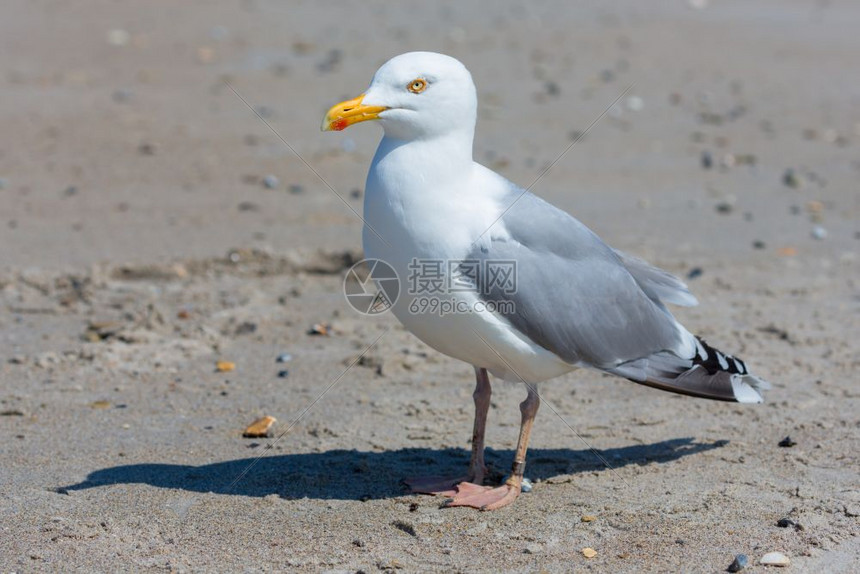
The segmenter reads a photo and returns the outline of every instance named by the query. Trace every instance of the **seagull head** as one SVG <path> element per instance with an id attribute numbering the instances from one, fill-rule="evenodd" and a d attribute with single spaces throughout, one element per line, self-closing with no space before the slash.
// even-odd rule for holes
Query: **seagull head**
<path id="1" fill-rule="evenodd" d="M 469 72 L 462 63 L 451 57 L 433 52 L 410 52 L 392 58 L 376 72 L 367 91 L 356 98 L 337 104 L 330 109 L 323 120 L 322 131 L 342 130 L 353 124 L 370 120 L 379 120 L 387 136 L 404 140 L 427 139 L 464 131 L 473 135 L 476 120 L 477 100 L 475 87 Z"/>

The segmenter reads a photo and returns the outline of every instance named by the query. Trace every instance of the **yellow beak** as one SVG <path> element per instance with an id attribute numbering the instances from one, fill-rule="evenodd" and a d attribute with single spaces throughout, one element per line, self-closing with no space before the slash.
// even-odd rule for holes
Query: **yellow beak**
<path id="1" fill-rule="evenodd" d="M 379 114 L 389 108 L 382 106 L 373 106 L 363 105 L 362 101 L 364 94 L 358 97 L 347 101 L 342 102 L 332 107 L 326 114 L 321 127 L 321 131 L 340 131 L 348 127 L 353 124 L 369 120 L 377 119 Z"/>

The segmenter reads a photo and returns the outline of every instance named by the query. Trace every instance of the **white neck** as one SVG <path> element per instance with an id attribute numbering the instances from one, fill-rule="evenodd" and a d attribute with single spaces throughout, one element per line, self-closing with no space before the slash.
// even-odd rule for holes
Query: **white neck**
<path id="1" fill-rule="evenodd" d="M 370 169 L 369 178 L 376 177 L 376 181 L 385 188 L 415 189 L 430 186 L 439 187 L 457 174 L 467 173 L 472 168 L 473 162 L 472 150 L 474 130 L 475 129 L 453 131 L 441 136 L 424 139 L 405 140 L 385 135 L 379 144 Z"/>

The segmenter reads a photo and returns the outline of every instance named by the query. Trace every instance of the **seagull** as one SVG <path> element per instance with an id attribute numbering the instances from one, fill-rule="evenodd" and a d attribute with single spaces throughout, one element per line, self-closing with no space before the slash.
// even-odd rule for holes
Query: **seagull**
<path id="1" fill-rule="evenodd" d="M 529 437 L 540 402 L 537 384 L 582 367 L 616 375 L 640 384 L 693 397 L 744 403 L 760 403 L 768 382 L 750 373 L 744 361 L 719 351 L 682 327 L 665 305 L 694 306 L 698 302 L 680 279 L 635 257 L 610 247 L 579 220 L 473 160 L 473 144 L 477 115 L 477 92 L 469 70 L 455 58 L 432 52 L 411 52 L 394 57 L 378 69 L 364 94 L 331 107 L 323 119 L 322 131 L 339 131 L 359 122 L 377 121 L 385 132 L 370 166 L 365 186 L 363 241 L 365 257 L 386 262 L 406 285 L 390 308 L 404 327 L 436 351 L 473 365 L 476 377 L 471 461 L 466 475 L 458 477 L 425 476 L 405 480 L 414 492 L 448 496 L 447 505 L 492 510 L 511 504 L 522 490 Z M 491 393 L 490 376 L 526 385 L 527 397 L 520 405 L 521 426 L 510 477 L 499 486 L 485 486 L 484 438 Z"/>

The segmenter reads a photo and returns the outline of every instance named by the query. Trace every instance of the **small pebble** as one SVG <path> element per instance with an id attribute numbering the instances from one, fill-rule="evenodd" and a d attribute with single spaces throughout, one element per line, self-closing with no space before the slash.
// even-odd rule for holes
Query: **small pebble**
<path id="1" fill-rule="evenodd" d="M 586 558 L 592 558 L 596 556 L 597 555 L 597 551 L 592 548 L 588 547 L 581 549 L 581 551 L 582 555 Z"/>
<path id="2" fill-rule="evenodd" d="M 794 171 L 793 169 L 788 169 L 784 172 L 782 180 L 785 185 L 791 188 L 797 188 L 801 187 L 801 181 L 798 175 Z"/>
<path id="3" fill-rule="evenodd" d="M 522 479 L 521 490 L 522 493 L 527 493 L 533 491 L 533 484 L 531 480 L 525 477 Z M 502 483 L 506 483 L 510 476 L 511 475 L 505 475 L 502 479 Z"/>
<path id="4" fill-rule="evenodd" d="M 792 440 L 790 436 L 787 436 L 779 442 L 778 445 L 780 447 L 786 448 L 795 446 L 797 443 L 793 440 Z"/>
<path id="5" fill-rule="evenodd" d="M 592 522 L 596 520 L 596 517 L 592 515 L 585 515 L 581 517 L 581 522 Z"/>
<path id="6" fill-rule="evenodd" d="M 207 64 L 213 61 L 216 55 L 215 50 L 207 46 L 202 46 L 197 48 L 197 61 L 202 64 Z"/>
<path id="7" fill-rule="evenodd" d="M 257 114 L 259 114 L 263 118 L 271 118 L 275 113 L 273 109 L 267 106 L 262 105 L 258 106 L 255 106 L 255 110 Z"/>
<path id="8" fill-rule="evenodd" d="M 811 233 L 812 237 L 817 240 L 822 240 L 826 238 L 828 233 L 824 227 L 820 226 L 815 226 Z"/>
<path id="9" fill-rule="evenodd" d="M 291 184 L 289 187 L 289 192 L 292 194 L 298 194 L 303 193 L 304 189 L 301 185 L 295 184 Z"/>
<path id="10" fill-rule="evenodd" d="M 238 336 L 250 334 L 257 332 L 257 324 L 249 321 L 245 321 L 235 327 L 234 334 Z"/>
<path id="11" fill-rule="evenodd" d="M 764 241 L 759 240 L 755 240 L 752 245 L 754 249 L 765 249 L 766 245 Z"/>
<path id="12" fill-rule="evenodd" d="M 272 175 L 268 175 L 263 178 L 263 185 L 268 189 L 274 189 L 278 188 L 280 184 L 279 180 L 276 176 Z"/>
<path id="13" fill-rule="evenodd" d="M 289 374 L 289 371 L 287 370 L 280 370 L 277 375 L 280 378 L 287 378 Z"/>
<path id="14" fill-rule="evenodd" d="M 276 361 L 278 363 L 284 363 L 288 362 L 292 359 L 292 355 L 288 353 L 282 353 L 277 356 Z"/>
<path id="15" fill-rule="evenodd" d="M 704 169 L 708 169 L 712 168 L 713 164 L 713 158 L 712 154 L 708 151 L 703 151 L 701 155 L 701 164 Z"/>
<path id="16" fill-rule="evenodd" d="M 523 553 L 530 554 L 536 554 L 541 552 L 544 548 L 538 543 L 533 543 L 526 546 Z"/>
<path id="17" fill-rule="evenodd" d="M 760 564 L 765 565 L 782 567 L 787 566 L 791 563 L 789 558 L 783 554 L 779 552 L 771 552 L 764 555 L 760 560 Z"/>
<path id="18" fill-rule="evenodd" d="M 230 372 L 235 370 L 236 366 L 235 362 L 225 361 L 217 361 L 216 364 L 216 371 L 221 372 Z"/>
<path id="19" fill-rule="evenodd" d="M 635 112 L 640 111 L 644 108 L 644 101 L 641 97 L 637 96 L 629 96 L 626 101 L 626 105 L 628 109 Z"/>
<path id="20" fill-rule="evenodd" d="M 687 278 L 691 280 L 699 277 L 703 274 L 703 270 L 699 267 L 693 267 L 687 274 Z"/>
<path id="21" fill-rule="evenodd" d="M 783 518 L 778 520 L 776 524 L 778 527 L 783 528 L 793 527 L 795 530 L 800 531 L 804 530 L 803 526 L 797 522 L 789 518 Z"/>
<path id="22" fill-rule="evenodd" d="M 806 207 L 807 211 L 812 214 L 821 213 L 823 210 L 824 206 L 821 201 L 814 200 L 807 202 Z"/>
<path id="23" fill-rule="evenodd" d="M 745 568 L 748 564 L 748 557 L 744 554 L 738 554 L 734 559 L 727 569 L 727 571 L 732 573 L 736 573 L 740 571 Z"/>
<path id="24" fill-rule="evenodd" d="M 312 325 L 308 332 L 309 335 L 325 336 L 329 336 L 331 332 L 331 326 L 326 323 L 318 323 L 313 325 Z"/>
<path id="25" fill-rule="evenodd" d="M 730 214 L 734 209 L 731 203 L 725 202 L 721 202 L 715 206 L 716 211 L 721 214 Z"/>
<path id="26" fill-rule="evenodd" d="M 270 436 L 271 427 L 277 420 L 271 416 L 265 416 L 256 420 L 247 427 L 243 433 L 243 438 L 265 438 Z"/>

